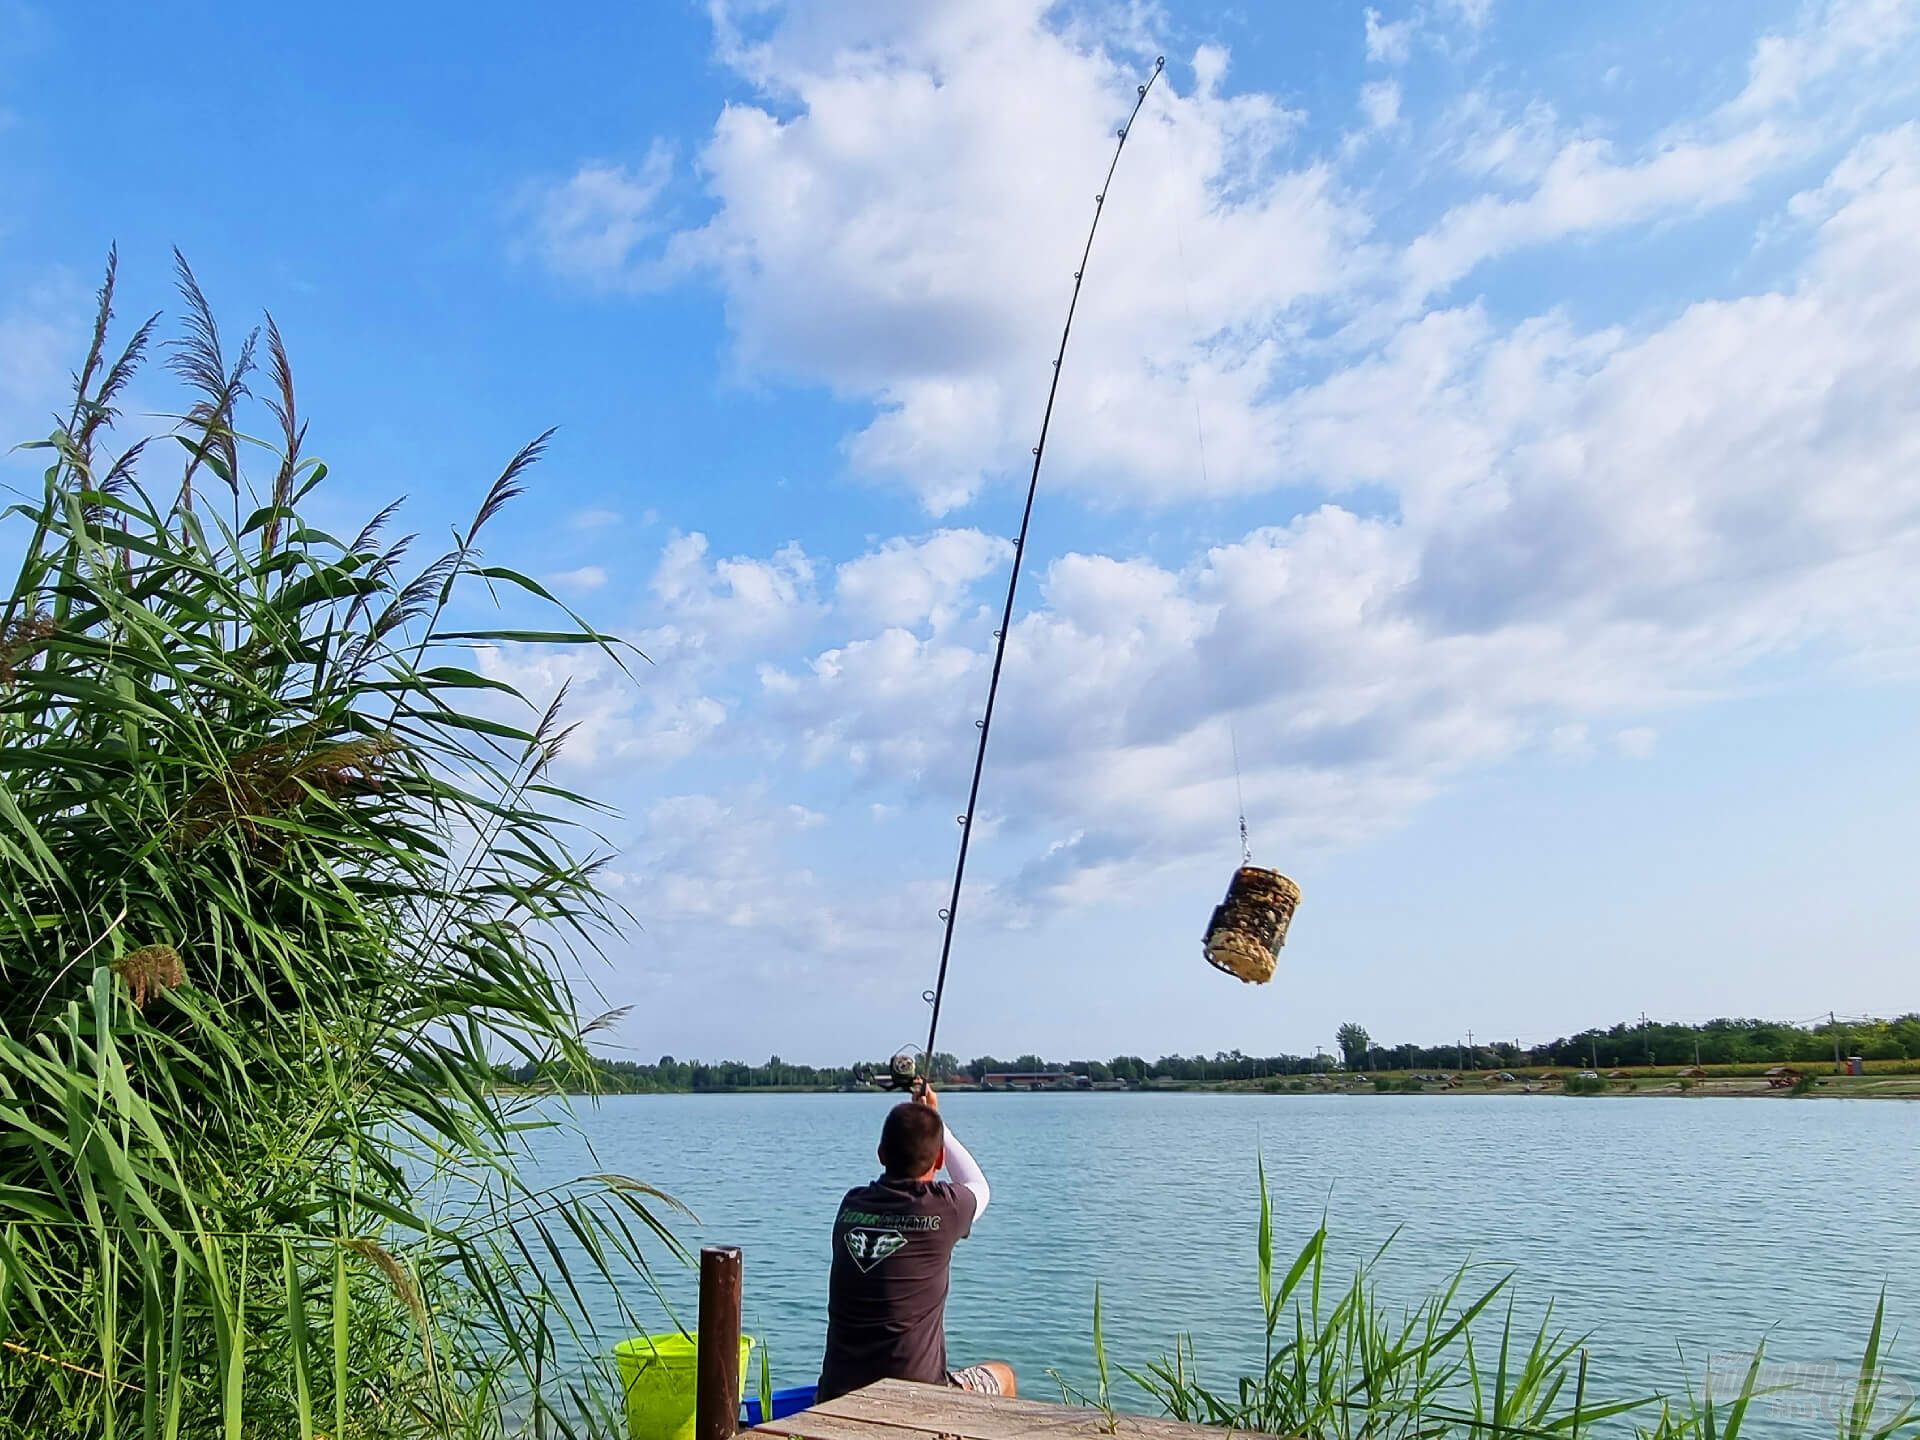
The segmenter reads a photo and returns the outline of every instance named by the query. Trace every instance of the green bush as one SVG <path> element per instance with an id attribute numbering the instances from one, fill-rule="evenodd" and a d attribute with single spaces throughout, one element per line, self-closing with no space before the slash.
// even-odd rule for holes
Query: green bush
<path id="1" fill-rule="evenodd" d="M 1564 1093 L 1571 1095 L 1591 1095 L 1604 1093 L 1608 1087 L 1608 1083 L 1603 1077 L 1574 1074 L 1566 1077 L 1563 1086 Z"/>
<path id="2" fill-rule="evenodd" d="M 327 467 L 306 455 L 290 364 L 269 318 L 262 443 L 246 423 L 255 339 L 230 354 L 193 276 L 180 266 L 185 321 L 170 364 L 190 393 L 174 429 L 110 453 L 115 407 L 155 334 L 152 320 L 111 360 L 112 263 L 68 419 L 40 448 L 48 461 L 38 494 L 11 512 L 25 547 L 0 626 L 0 857 L 6 941 L 0 1014 L 0 1436 L 488 1435 L 509 1424 L 568 1434 L 581 1415 L 556 1347 L 577 1318 L 551 1236 L 570 1231 L 605 1276 L 629 1283 L 645 1265 L 641 1242 L 669 1243 L 643 1186 L 610 1177 L 530 1194 L 512 1170 L 528 1119 L 490 1085 L 496 1058 L 584 1070 L 583 1029 L 561 970 L 617 920 L 579 849 L 588 802 L 555 787 L 547 772 L 565 731 L 471 661 L 473 647 L 524 644 L 527 631 L 473 626 L 472 588 L 557 604 L 535 582 L 481 559 L 480 534 L 523 487 L 545 437 L 513 457 L 446 553 L 408 570 L 409 540 L 387 538 L 393 506 L 347 541 L 324 532 L 304 510 Z M 577 618 L 542 625 L 541 643 L 619 649 Z"/>

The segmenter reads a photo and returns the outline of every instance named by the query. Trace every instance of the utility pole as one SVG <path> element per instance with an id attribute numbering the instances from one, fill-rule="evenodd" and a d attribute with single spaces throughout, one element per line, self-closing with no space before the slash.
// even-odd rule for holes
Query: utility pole
<path id="1" fill-rule="evenodd" d="M 1840 1036 L 1837 1026 L 1837 1019 L 1831 1009 L 1829 1013 L 1830 1027 L 1834 1035 L 1835 1057 L 1835 1074 L 1842 1073 Z"/>
<path id="2" fill-rule="evenodd" d="M 1650 1034 L 1649 1021 L 1644 1009 L 1640 1017 L 1643 1031 L 1643 1040 L 1646 1058 L 1646 1063 L 1650 1068 L 1653 1063 Z"/>
<path id="3" fill-rule="evenodd" d="M 1695 1048 L 1696 1054 L 1695 1063 L 1697 1069 L 1701 1064 L 1701 1050 L 1700 1037 L 1696 1029 L 1695 1038 Z"/>

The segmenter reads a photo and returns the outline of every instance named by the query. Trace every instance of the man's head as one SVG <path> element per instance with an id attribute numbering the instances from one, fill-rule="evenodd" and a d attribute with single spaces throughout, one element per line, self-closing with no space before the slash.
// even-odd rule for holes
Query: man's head
<path id="1" fill-rule="evenodd" d="M 944 1126 L 938 1111 L 930 1106 L 915 1102 L 897 1104 L 890 1112 L 883 1125 L 878 1154 L 888 1177 L 894 1179 L 926 1179 L 936 1173 L 944 1161 Z"/>

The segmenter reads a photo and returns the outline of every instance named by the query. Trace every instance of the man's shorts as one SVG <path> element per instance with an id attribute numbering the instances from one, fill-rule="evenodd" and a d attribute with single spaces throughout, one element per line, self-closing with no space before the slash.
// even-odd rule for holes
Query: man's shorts
<path id="1" fill-rule="evenodd" d="M 948 1372 L 948 1379 L 950 1386 L 974 1393 L 997 1396 L 1004 1393 L 998 1375 L 986 1365 L 976 1365 Z"/>

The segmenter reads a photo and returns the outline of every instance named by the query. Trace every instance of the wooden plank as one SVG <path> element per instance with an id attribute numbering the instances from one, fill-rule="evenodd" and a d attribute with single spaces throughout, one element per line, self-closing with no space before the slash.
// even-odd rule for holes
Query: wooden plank
<path id="1" fill-rule="evenodd" d="M 785 1440 L 920 1440 L 932 1432 L 846 1418 L 816 1408 L 764 1423 L 750 1431 L 753 1436 L 781 1437 Z"/>
<path id="2" fill-rule="evenodd" d="M 964 1440 L 1111 1440 L 1222 1440 L 1225 1432 L 1167 1419 L 1117 1414 L 1111 1421 L 1105 1411 L 1014 1398 L 985 1396 L 952 1388 L 895 1381 L 884 1381 L 776 1423 L 783 1434 L 810 1440 L 904 1440 L 912 1434 L 949 1436 Z"/>

